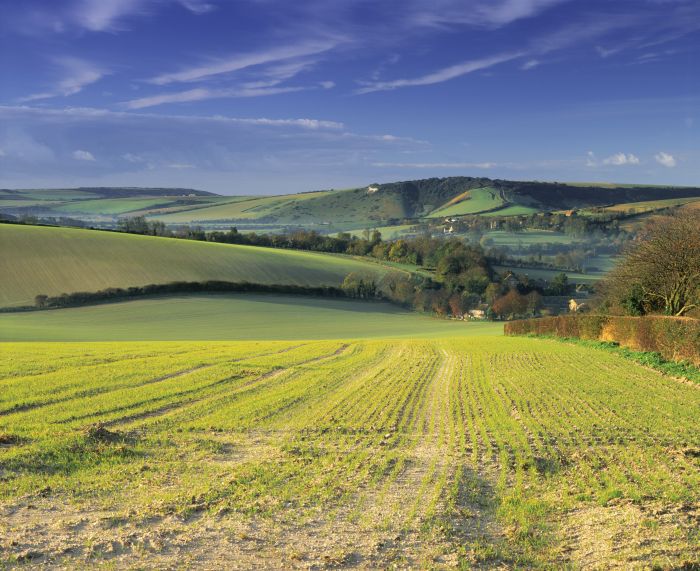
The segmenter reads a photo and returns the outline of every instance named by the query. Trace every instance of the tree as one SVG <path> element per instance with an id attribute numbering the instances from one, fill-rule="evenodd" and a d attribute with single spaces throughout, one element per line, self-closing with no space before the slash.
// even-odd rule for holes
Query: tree
<path id="1" fill-rule="evenodd" d="M 376 297 L 377 293 L 377 286 L 373 276 L 369 274 L 353 272 L 346 276 L 341 286 L 341 287 L 349 297 L 353 297 L 363 299 L 372 299 Z"/>
<path id="2" fill-rule="evenodd" d="M 628 249 L 623 258 L 606 282 L 607 300 L 611 305 L 621 308 L 628 313 L 649 313 L 657 311 L 673 316 L 682 316 L 700 305 L 700 211 L 679 211 L 674 215 L 653 220 Z"/>
<path id="3" fill-rule="evenodd" d="M 523 315 L 527 313 L 530 300 L 528 300 L 527 296 L 521 295 L 516 289 L 511 289 L 503 296 L 499 298 L 494 302 L 492 307 L 493 313 L 503 318 L 509 318 L 518 315 Z"/>
<path id="4" fill-rule="evenodd" d="M 553 279 L 550 284 L 548 293 L 552 295 L 565 295 L 568 291 L 569 287 L 568 280 L 568 276 L 563 272 L 556 275 Z"/>

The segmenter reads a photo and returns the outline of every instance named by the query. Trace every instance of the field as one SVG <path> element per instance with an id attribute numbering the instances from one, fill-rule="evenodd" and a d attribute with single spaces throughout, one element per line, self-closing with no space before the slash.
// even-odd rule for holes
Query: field
<path id="1" fill-rule="evenodd" d="M 525 247 L 536 244 L 550 244 L 571 245 L 580 242 L 585 242 L 585 238 L 576 238 L 559 232 L 539 230 L 528 230 L 521 232 L 493 231 L 484 235 L 493 240 L 495 246 L 521 247 Z"/>
<path id="2" fill-rule="evenodd" d="M 666 377 L 609 352 L 548 340 L 483 336 L 453 339 L 295 341 L 4 344 L 0 373 L 0 557 L 7 566 L 22 562 L 38 566 L 172 568 L 559 568 L 695 568 L 700 562 L 698 543 L 700 434 L 697 430 L 698 386 Z"/>
<path id="3" fill-rule="evenodd" d="M 280 210 L 293 208 L 299 204 L 311 199 L 317 199 L 327 194 L 321 193 L 305 193 L 277 196 L 250 197 L 243 200 L 238 199 L 233 201 L 197 209 L 156 216 L 155 218 L 167 223 L 179 223 L 202 222 L 227 219 L 243 220 L 247 219 L 254 220 L 271 216 L 278 218 Z"/>
<path id="4" fill-rule="evenodd" d="M 0 314 L 0 341 L 75 341 L 166 340 L 322 339 L 401 337 L 436 337 L 477 335 L 502 332 L 502 324 L 490 322 L 472 323 L 436 319 L 411 312 L 387 303 L 261 294 L 219 294 L 213 295 L 170 296 L 75 308 L 33 312 Z"/>
<path id="5" fill-rule="evenodd" d="M 95 214 L 116 215 L 125 214 L 134 211 L 151 208 L 157 205 L 166 205 L 173 201 L 167 197 L 156 197 L 152 198 L 126 198 L 83 200 L 79 201 L 69 202 L 55 209 L 68 215 L 76 213 Z"/>
<path id="6" fill-rule="evenodd" d="M 387 270 L 384 266 L 345 257 L 307 252 L 200 242 L 77 229 L 10 225 L 0 225 L 0 242 L 3 246 L 3 255 L 0 261 L 0 306 L 32 304 L 36 294 L 54 295 L 79 291 L 94 291 L 110 287 L 124 287 L 176 281 L 216 280 L 305 285 L 339 285 L 347 274 L 353 271 L 367 271 L 379 274 Z"/>
<path id="7" fill-rule="evenodd" d="M 494 209 L 504 204 L 504 202 L 498 190 L 493 188 L 481 188 L 470 190 L 457 197 L 442 207 L 430 213 L 429 217 L 458 216 L 470 214 L 474 214 Z"/>

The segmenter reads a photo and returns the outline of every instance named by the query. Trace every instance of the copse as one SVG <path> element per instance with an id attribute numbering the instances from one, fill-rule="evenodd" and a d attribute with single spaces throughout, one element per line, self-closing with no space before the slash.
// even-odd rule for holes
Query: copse
<path id="1" fill-rule="evenodd" d="M 681 211 L 676 214 L 655 220 L 650 223 L 626 252 L 621 261 L 605 283 L 605 303 L 612 312 L 620 312 L 631 315 L 642 315 L 652 313 L 662 313 L 673 316 L 682 316 L 700 306 L 700 211 Z"/>

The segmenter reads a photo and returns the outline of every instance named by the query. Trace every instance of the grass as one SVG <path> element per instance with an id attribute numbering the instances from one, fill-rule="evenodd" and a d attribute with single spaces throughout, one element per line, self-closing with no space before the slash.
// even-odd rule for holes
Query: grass
<path id="1" fill-rule="evenodd" d="M 509 205 L 504 208 L 500 209 L 490 212 L 485 212 L 480 215 L 487 217 L 506 216 L 516 216 L 529 215 L 535 213 L 540 212 L 540 210 L 536 208 L 523 205 Z"/>
<path id="2" fill-rule="evenodd" d="M 467 191 L 458 197 L 458 201 L 454 199 L 444 206 L 433 211 L 429 215 L 430 218 L 449 216 L 457 216 L 471 214 L 475 214 L 496 208 L 504 204 L 504 202 L 500 195 L 499 191 L 493 188 L 487 187 Z"/>
<path id="3" fill-rule="evenodd" d="M 26 560 L 46 566 L 81 567 L 327 567 L 354 565 L 370 568 L 692 568 L 700 563 L 697 547 L 697 503 L 700 499 L 700 435 L 697 430 L 698 387 L 658 374 L 612 352 L 549 340 L 487 336 L 448 339 L 98 343 L 5 343 L 0 368 L 0 505 L 4 543 L 0 558 L 9 567 Z"/>
<path id="4" fill-rule="evenodd" d="M 178 223 L 205 222 L 211 220 L 222 220 L 226 219 L 237 220 L 253 220 L 273 216 L 277 218 L 281 209 L 292 207 L 307 200 L 316 199 L 328 193 L 305 193 L 275 196 L 250 197 L 244 200 L 239 199 L 211 206 L 156 216 L 160 220 L 167 223 Z"/>
<path id="5" fill-rule="evenodd" d="M 696 197 L 692 197 L 690 198 L 677 198 L 669 199 L 638 202 L 616 204 L 616 205 L 604 208 L 606 211 L 627 213 L 630 210 L 634 209 L 637 214 L 652 212 L 656 210 L 685 205 L 691 203 L 700 203 L 700 198 Z"/>
<path id="6" fill-rule="evenodd" d="M 605 271 L 599 270 L 588 273 L 581 273 L 558 269 L 541 268 L 510 266 L 494 266 L 494 270 L 502 273 L 507 271 L 511 271 L 518 274 L 526 275 L 533 279 L 540 279 L 550 281 L 556 276 L 563 272 L 568 276 L 569 282 L 585 284 L 592 284 L 598 281 L 604 277 Z"/>
<path id="7" fill-rule="evenodd" d="M 494 245 L 498 246 L 519 247 L 526 247 L 533 244 L 552 244 L 569 245 L 586 241 L 582 238 L 576 238 L 559 232 L 540 230 L 526 230 L 522 232 L 493 231 L 486 234 L 486 236 L 494 241 Z"/>
<path id="8" fill-rule="evenodd" d="M 591 340 L 576 338 L 568 338 L 543 335 L 535 337 L 557 340 L 568 343 L 574 343 L 586 347 L 612 352 L 643 365 L 654 369 L 671 376 L 683 378 L 700 383 L 700 369 L 690 363 L 671 361 L 665 359 L 660 353 L 636 351 L 625 347 L 620 347 L 618 343 Z"/>
<path id="9" fill-rule="evenodd" d="M 502 333 L 503 325 L 496 323 L 472 323 L 437 319 L 403 310 L 387 303 L 258 294 L 216 294 L 153 298 L 83 307 L 22 313 L 0 313 L 0 341 L 70 341 L 264 339 L 275 340 L 298 339 L 385 338 L 465 336 Z"/>
<path id="10" fill-rule="evenodd" d="M 105 199 L 85 200 L 70 202 L 54 209 L 67 214 L 76 213 L 114 215 L 118 215 L 150 208 L 156 205 L 165 205 L 171 202 L 183 199 L 179 197 L 164 197 L 142 198 L 125 198 Z"/>
<path id="11" fill-rule="evenodd" d="M 0 306 L 32 304 L 36 294 L 57 295 L 65 292 L 94 291 L 110 287 L 124 287 L 176 281 L 192 281 L 215 280 L 308 285 L 339 285 L 347 274 L 353 271 L 365 271 L 377 274 L 387 271 L 386 267 L 352 258 L 307 252 L 199 242 L 77 229 L 12 225 L 0 225 L 0 242 L 4 248 L 0 263 Z"/>

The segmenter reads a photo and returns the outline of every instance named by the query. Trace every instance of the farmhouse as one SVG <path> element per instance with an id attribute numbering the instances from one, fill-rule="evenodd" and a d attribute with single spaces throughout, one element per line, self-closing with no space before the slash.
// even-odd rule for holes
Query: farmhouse
<path id="1" fill-rule="evenodd" d="M 485 309 L 473 309 L 468 311 L 468 314 L 470 319 L 481 320 L 486 319 L 486 313 Z"/>
<path id="2" fill-rule="evenodd" d="M 580 299 L 578 300 L 573 298 L 569 300 L 568 305 L 569 312 L 576 313 L 584 311 L 588 308 L 588 304 Z"/>

